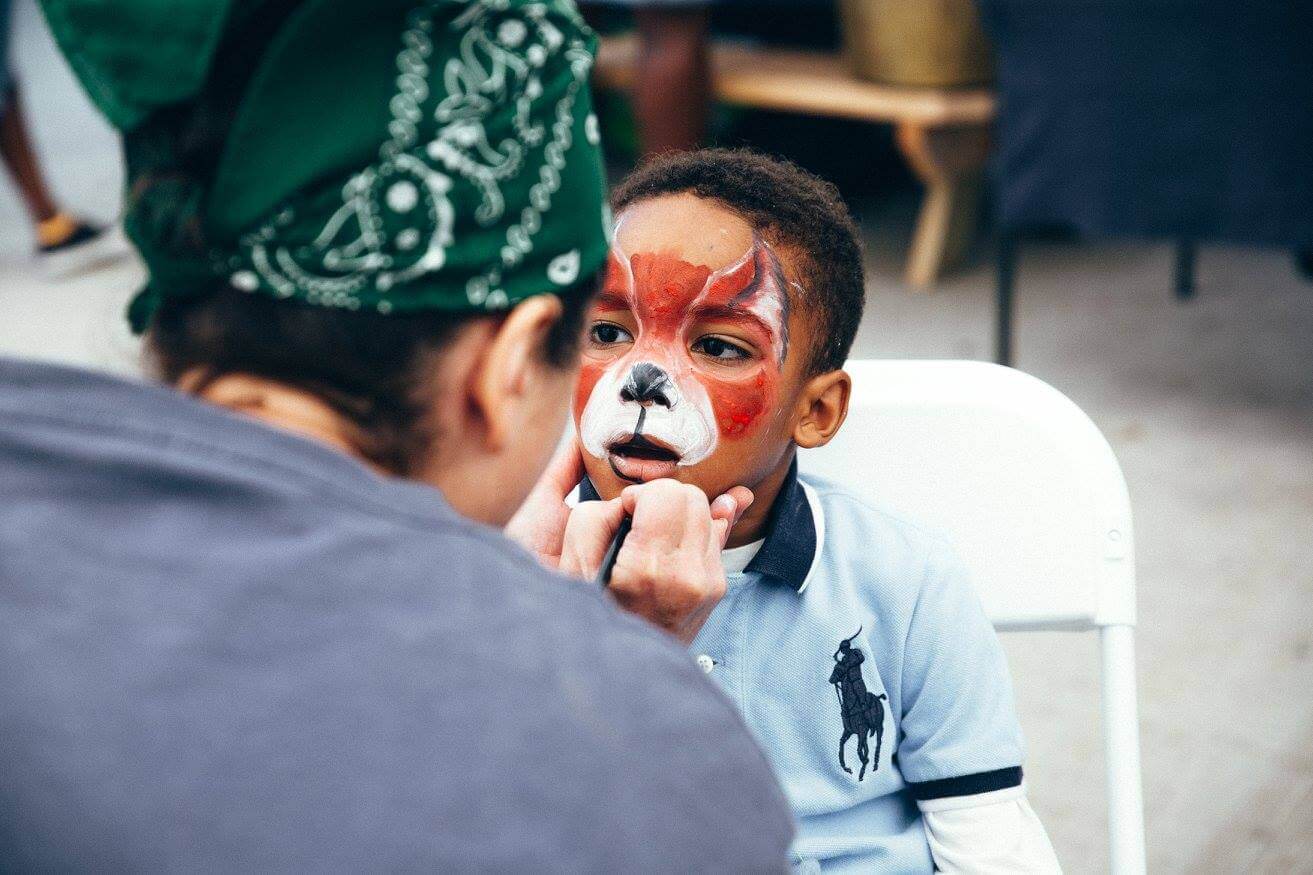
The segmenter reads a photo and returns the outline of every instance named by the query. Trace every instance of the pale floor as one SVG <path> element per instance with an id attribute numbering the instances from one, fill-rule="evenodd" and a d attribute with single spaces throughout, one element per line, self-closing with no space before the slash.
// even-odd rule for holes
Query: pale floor
<path id="1" fill-rule="evenodd" d="M 1045 246 L 1024 250 L 1020 278 L 1018 365 L 1066 391 L 1106 431 L 1125 469 L 1136 513 L 1140 591 L 1139 676 L 1150 866 L 1158 873 L 1313 871 L 1313 286 L 1298 282 L 1284 253 L 1210 247 L 1201 253 L 1198 300 L 1181 306 L 1170 299 L 1171 252 L 1165 246 Z M 1097 657 L 1093 636 L 1034 634 L 1006 637 L 1030 748 L 1028 771 L 1032 797 L 1069 873 L 1106 869 Z M 136 351 L 122 324 L 121 309 L 141 274 L 133 263 L 70 282 L 47 285 L 35 275 L 26 254 L 30 243 L 12 192 L 0 185 L 0 352 L 54 358 L 132 372 Z M 855 354 L 865 357 L 986 357 L 989 350 L 991 274 L 985 262 L 946 281 L 931 295 L 911 293 L 897 277 L 911 204 L 899 202 L 865 208 L 870 270 L 868 310 Z M 107 219 L 117 210 L 119 175 L 113 137 L 81 98 L 41 30 L 30 1 L 18 5 L 15 50 L 46 162 L 60 194 L 74 207 Z"/>

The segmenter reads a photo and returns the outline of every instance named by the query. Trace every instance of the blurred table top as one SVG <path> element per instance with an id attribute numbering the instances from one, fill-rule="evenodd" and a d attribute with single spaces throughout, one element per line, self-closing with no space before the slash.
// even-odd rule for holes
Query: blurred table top
<path id="1" fill-rule="evenodd" d="M 993 120 L 996 107 L 993 91 L 986 88 L 918 88 L 887 85 L 858 79 L 848 70 L 840 54 L 746 46 L 729 43 L 712 44 L 713 95 L 722 102 L 767 109 L 879 122 L 896 122 L 928 127 L 983 124 Z M 603 38 L 595 69 L 596 85 L 605 89 L 627 88 L 633 83 L 639 43 L 632 35 Z"/>

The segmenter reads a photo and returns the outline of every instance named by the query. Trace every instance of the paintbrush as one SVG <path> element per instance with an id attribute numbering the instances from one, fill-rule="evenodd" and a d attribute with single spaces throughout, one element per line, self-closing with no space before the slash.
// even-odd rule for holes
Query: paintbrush
<path id="1" fill-rule="evenodd" d="M 625 515 L 607 549 L 595 579 L 595 583 L 602 587 L 608 587 L 616 560 L 626 538 L 632 528 L 632 517 Z"/>

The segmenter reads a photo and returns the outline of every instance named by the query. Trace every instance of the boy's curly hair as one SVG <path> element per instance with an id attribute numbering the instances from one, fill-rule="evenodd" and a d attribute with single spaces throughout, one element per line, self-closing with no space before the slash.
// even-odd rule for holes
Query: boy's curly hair
<path id="1" fill-rule="evenodd" d="M 719 202 L 738 215 L 791 256 L 803 288 L 802 305 L 814 315 L 809 372 L 815 374 L 840 368 L 847 358 L 861 318 L 865 296 L 862 254 L 856 225 L 834 185 L 785 160 L 773 158 L 744 149 L 707 149 L 658 155 L 638 168 L 613 191 L 612 199 L 616 212 L 634 203 L 669 194 L 688 193 Z"/>

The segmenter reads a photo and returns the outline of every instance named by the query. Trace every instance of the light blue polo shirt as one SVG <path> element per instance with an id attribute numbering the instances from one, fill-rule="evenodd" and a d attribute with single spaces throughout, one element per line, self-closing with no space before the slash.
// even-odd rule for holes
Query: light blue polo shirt
<path id="1" fill-rule="evenodd" d="M 762 546 L 743 572 L 728 574 L 728 591 L 690 647 L 698 662 L 735 702 L 768 755 L 792 805 L 800 830 L 792 852 L 798 872 L 931 872 L 933 864 L 921 820 L 921 807 L 951 807 L 1021 794 L 1023 749 L 1005 657 L 964 571 L 943 539 L 824 480 L 798 477 L 795 463 L 773 508 Z M 579 491 L 584 501 L 597 495 L 586 480 Z"/>

